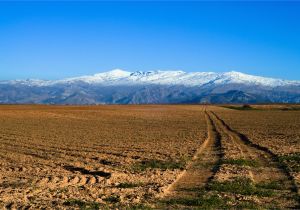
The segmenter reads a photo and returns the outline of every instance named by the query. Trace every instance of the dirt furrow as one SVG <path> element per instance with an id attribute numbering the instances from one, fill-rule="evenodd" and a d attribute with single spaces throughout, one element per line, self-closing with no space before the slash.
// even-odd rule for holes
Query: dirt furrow
<path id="1" fill-rule="evenodd" d="M 79 186 L 89 185 L 93 185 L 104 181 L 104 178 L 99 176 L 87 176 L 83 175 L 79 176 L 69 176 L 65 175 L 67 176 L 53 176 L 45 177 L 36 181 L 32 183 L 34 183 L 38 184 L 40 186 L 48 186 L 52 185 L 58 186 L 81 185 Z"/>

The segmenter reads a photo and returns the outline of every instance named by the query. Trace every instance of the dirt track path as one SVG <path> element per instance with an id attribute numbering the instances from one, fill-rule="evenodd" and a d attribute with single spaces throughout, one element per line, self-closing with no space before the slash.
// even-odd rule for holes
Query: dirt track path
<path id="1" fill-rule="evenodd" d="M 295 185 L 290 175 L 280 164 L 276 159 L 276 157 L 269 151 L 265 149 L 253 144 L 247 137 L 230 128 L 230 126 L 223 121 L 217 114 L 213 112 L 209 112 L 210 117 L 212 120 L 217 130 L 220 134 L 222 136 L 222 140 L 226 138 L 231 142 L 232 148 L 238 148 L 241 157 L 245 160 L 255 163 L 255 165 L 248 167 L 250 179 L 252 179 L 256 184 L 265 183 L 280 183 L 280 189 L 276 189 L 277 197 L 276 195 L 277 202 L 282 203 L 287 203 L 286 197 L 288 200 L 291 194 L 292 196 L 296 190 Z M 295 200 L 291 195 L 291 200 Z"/>
<path id="2" fill-rule="evenodd" d="M 165 192 L 164 197 L 171 198 L 180 198 L 193 197 L 197 195 L 205 186 L 214 175 L 218 168 L 219 163 L 222 156 L 220 141 L 220 137 L 209 115 L 205 111 L 205 116 L 207 124 L 208 131 L 207 138 L 204 142 L 199 148 L 189 164 L 187 165 L 186 170 L 182 172 L 179 176 L 168 188 Z"/>
<path id="3" fill-rule="evenodd" d="M 231 141 L 231 143 L 235 145 L 239 148 L 240 152 L 244 159 L 256 161 L 260 167 L 259 170 L 251 167 L 254 181 L 258 182 L 278 179 L 278 180 L 282 179 L 289 180 L 289 176 L 279 165 L 274 159 L 274 157 L 268 152 L 258 148 L 251 145 L 251 142 L 239 133 L 233 130 L 220 118 L 212 111 L 210 114 L 216 126 L 218 131 L 223 135 L 227 135 Z M 291 182 L 287 181 L 284 185 L 288 188 L 292 186 Z"/>
<path id="4" fill-rule="evenodd" d="M 246 137 L 230 128 L 217 114 L 211 111 L 204 111 L 208 131 L 208 136 L 204 143 L 200 146 L 195 155 L 186 168 L 172 184 L 167 189 L 164 193 L 163 198 L 176 208 L 187 208 L 199 206 L 205 208 L 204 204 L 210 200 L 205 200 L 205 196 L 212 196 L 217 195 L 221 200 L 230 198 L 232 204 L 220 206 L 209 203 L 208 208 L 226 208 L 230 206 L 239 208 L 238 206 L 249 202 L 257 203 L 254 205 L 274 206 L 278 208 L 298 208 L 298 203 L 295 192 L 295 186 L 289 174 L 278 162 L 272 153 L 267 150 L 255 145 Z M 237 178 L 249 179 L 252 183 L 260 192 L 268 190 L 276 192 L 270 196 L 268 195 L 248 195 L 240 194 L 233 189 L 233 191 L 219 191 L 210 188 L 212 183 L 220 183 L 224 181 L 233 181 Z M 245 165 L 227 162 L 229 160 L 244 160 L 254 164 Z M 275 184 L 275 188 L 271 185 Z"/>

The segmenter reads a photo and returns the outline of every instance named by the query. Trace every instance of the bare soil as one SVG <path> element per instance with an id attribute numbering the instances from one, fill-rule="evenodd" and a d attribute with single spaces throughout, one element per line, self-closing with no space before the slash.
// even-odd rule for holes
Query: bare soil
<path id="1" fill-rule="evenodd" d="M 245 109 L 226 107 L 195 105 L 150 105 L 110 106 L 69 106 L 1 105 L 0 113 L 0 208 L 9 209 L 73 209 L 134 208 L 138 209 L 153 208 L 159 209 L 238 208 L 244 209 L 263 208 L 299 208 L 300 158 L 300 113 L 295 105 L 291 108 L 286 105 L 258 105 Z"/>
<path id="2" fill-rule="evenodd" d="M 183 168 L 186 162 L 193 157 L 197 147 L 206 139 L 206 126 L 205 119 L 200 107 L 188 106 L 34 106 L 0 106 L 0 206 L 10 208 L 44 208 L 48 209 L 59 208 L 80 207 L 76 204 L 89 205 L 94 202 L 98 204 L 112 207 L 116 205 L 128 206 L 146 202 L 159 194 L 164 187 L 173 181 Z M 163 164 L 147 165 L 150 161 Z"/>

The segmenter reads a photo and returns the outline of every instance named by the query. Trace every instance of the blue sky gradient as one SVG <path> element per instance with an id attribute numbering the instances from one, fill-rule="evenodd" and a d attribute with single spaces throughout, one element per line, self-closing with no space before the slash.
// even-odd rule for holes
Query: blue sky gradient
<path id="1" fill-rule="evenodd" d="M 92 74 L 117 68 L 133 71 L 162 70 L 206 71 L 223 72 L 233 70 L 251 74 L 279 78 L 300 80 L 300 2 L 149 2 L 123 2 L 0 2 L 0 79 L 23 79 L 30 78 L 53 79 Z"/>

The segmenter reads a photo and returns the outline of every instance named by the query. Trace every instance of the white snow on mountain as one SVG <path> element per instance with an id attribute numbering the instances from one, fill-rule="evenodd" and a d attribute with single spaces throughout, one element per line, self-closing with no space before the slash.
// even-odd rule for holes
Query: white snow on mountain
<path id="1" fill-rule="evenodd" d="M 80 82 L 78 81 L 89 83 L 91 84 L 96 83 L 113 83 L 113 82 L 121 80 L 123 78 L 127 78 L 130 76 L 131 72 L 124 71 L 119 69 L 116 69 L 111 71 L 95 74 L 91 76 L 83 76 L 79 77 L 71 78 L 66 79 L 57 81 L 56 82 L 61 83 L 65 83 Z"/>
<path id="2" fill-rule="evenodd" d="M 51 81 L 52 80 L 24 80 L 2 81 L 0 84 L 6 83 L 13 84 L 20 84 L 34 86 L 47 86 L 59 84 L 70 84 L 80 82 L 109 86 L 120 85 L 148 85 L 152 84 L 161 85 L 173 85 L 196 86 L 201 86 L 207 84 L 214 84 L 218 85 L 223 84 L 237 84 L 258 85 L 272 87 L 295 85 L 300 85 L 300 81 L 293 81 L 255 76 L 233 71 L 223 73 L 205 72 L 195 72 L 173 71 L 149 71 L 145 72 L 141 71 L 132 72 L 124 71 L 120 69 L 116 69 L 111 71 L 100 73 L 94 75 L 77 77 Z"/>

